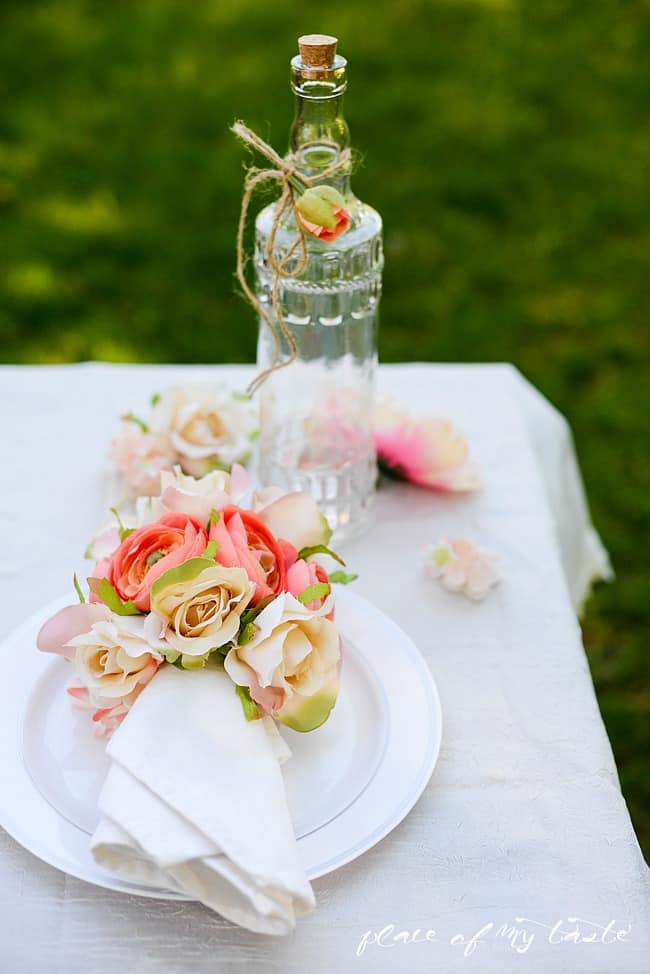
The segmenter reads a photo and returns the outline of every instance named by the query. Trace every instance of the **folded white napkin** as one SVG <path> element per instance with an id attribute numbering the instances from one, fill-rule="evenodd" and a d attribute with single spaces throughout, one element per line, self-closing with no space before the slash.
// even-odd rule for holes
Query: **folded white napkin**
<path id="1" fill-rule="evenodd" d="M 247 721 L 229 676 L 217 669 L 183 672 L 172 666 L 164 666 L 145 689 L 107 745 L 112 764 L 98 802 L 102 818 L 90 844 L 96 863 L 121 877 L 138 883 L 177 890 L 201 902 L 235 923 L 260 933 L 287 934 L 295 927 L 296 916 L 315 907 L 314 895 L 300 862 L 279 764 L 278 740 L 274 741 L 265 720 Z"/>

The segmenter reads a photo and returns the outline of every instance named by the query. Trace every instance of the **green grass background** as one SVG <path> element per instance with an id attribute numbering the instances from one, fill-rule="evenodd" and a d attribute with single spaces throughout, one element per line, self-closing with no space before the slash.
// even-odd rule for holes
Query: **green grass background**
<path id="1" fill-rule="evenodd" d="M 249 361 L 256 345 L 253 318 L 233 291 L 234 238 L 242 180 L 242 152 L 226 128 L 239 115 L 283 148 L 292 110 L 287 68 L 298 34 L 316 29 L 336 33 L 351 64 L 347 116 L 366 161 L 355 177 L 356 192 L 379 209 L 385 220 L 386 263 L 380 352 L 383 360 L 512 361 L 566 414 L 573 426 L 595 518 L 619 575 L 615 585 L 599 588 L 583 626 L 598 695 L 638 835 L 650 853 L 650 671 L 648 647 L 650 588 L 646 565 L 650 515 L 648 286 L 650 255 L 649 188 L 650 8 L 646 0 L 401 0 L 299 5 L 288 0 L 141 0 L 134 2 L 4 0 L 0 8 L 0 360 L 10 362 L 56 362 L 87 359 L 131 361 Z"/>

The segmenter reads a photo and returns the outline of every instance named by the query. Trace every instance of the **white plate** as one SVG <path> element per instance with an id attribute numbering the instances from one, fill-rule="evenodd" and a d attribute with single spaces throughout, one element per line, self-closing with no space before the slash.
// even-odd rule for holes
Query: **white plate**
<path id="1" fill-rule="evenodd" d="M 312 880 L 351 861 L 377 843 L 405 817 L 420 796 L 434 769 L 441 741 L 441 712 L 437 691 L 429 669 L 410 639 L 387 617 L 364 599 L 344 589 L 337 592 L 337 623 L 344 638 L 344 660 L 339 700 L 328 722 L 316 731 L 304 735 L 281 728 L 294 754 L 283 768 L 288 800 L 304 868 Z M 3 782 L 0 792 L 0 823 L 19 843 L 46 862 L 74 876 L 103 887 L 146 896 L 182 899 L 178 894 L 121 881 L 96 866 L 89 851 L 89 838 L 97 821 L 96 801 L 107 767 L 103 741 L 93 736 L 89 714 L 73 710 L 64 688 L 75 672 L 69 662 L 36 651 L 36 636 L 42 623 L 71 599 L 67 597 L 45 607 L 12 633 L 0 647 L 0 665 L 5 689 L 0 717 L 0 766 Z"/>

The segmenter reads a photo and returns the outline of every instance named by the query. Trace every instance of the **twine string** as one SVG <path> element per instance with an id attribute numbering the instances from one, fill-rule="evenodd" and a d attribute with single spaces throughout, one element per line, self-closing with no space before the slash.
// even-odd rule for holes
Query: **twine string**
<path id="1" fill-rule="evenodd" d="M 343 149 L 334 162 L 312 178 L 298 171 L 294 155 L 283 158 L 267 143 L 245 124 L 238 121 L 230 129 L 242 142 L 263 156 L 271 163 L 271 167 L 261 168 L 254 166 L 247 168 L 237 233 L 237 258 L 236 275 L 244 295 L 271 333 L 274 345 L 271 365 L 260 372 L 249 385 L 247 392 L 251 397 L 271 374 L 292 364 L 298 356 L 298 347 L 294 336 L 284 320 L 279 298 L 281 279 L 300 277 L 306 270 L 308 257 L 306 229 L 296 215 L 297 238 L 283 254 L 276 247 L 277 234 L 287 213 L 294 210 L 298 194 L 310 186 L 349 170 L 351 157 L 349 148 Z M 265 258 L 272 275 L 271 302 L 272 313 L 264 306 L 248 283 L 246 276 L 247 259 L 244 241 L 245 230 L 253 194 L 262 184 L 276 182 L 281 188 L 265 250 Z M 283 337 L 288 347 L 289 355 L 281 361 Z"/>

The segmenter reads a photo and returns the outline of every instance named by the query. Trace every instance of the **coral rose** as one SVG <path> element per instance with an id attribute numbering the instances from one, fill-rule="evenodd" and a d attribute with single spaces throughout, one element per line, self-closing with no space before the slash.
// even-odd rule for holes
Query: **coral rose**
<path id="1" fill-rule="evenodd" d="M 110 558 L 106 576 L 124 602 L 130 600 L 143 612 L 150 611 L 150 592 L 152 584 L 169 569 L 177 566 L 191 558 L 198 556 L 205 550 L 208 541 L 206 531 L 195 519 L 181 513 L 167 513 L 155 522 L 138 529 L 126 537 Z"/>
<path id="2" fill-rule="evenodd" d="M 251 581 L 255 582 L 254 604 L 285 589 L 286 585 L 285 557 L 282 545 L 272 532 L 257 515 L 248 510 L 233 506 L 224 507 L 218 522 L 211 527 L 209 538 L 218 542 L 219 547 L 215 557 L 218 562 L 227 567 L 243 567 Z"/>

